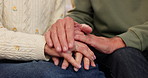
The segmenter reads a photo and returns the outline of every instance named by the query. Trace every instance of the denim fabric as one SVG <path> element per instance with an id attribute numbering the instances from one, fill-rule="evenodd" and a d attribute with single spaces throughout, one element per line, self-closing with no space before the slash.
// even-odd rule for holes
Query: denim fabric
<path id="1" fill-rule="evenodd" d="M 108 68 L 110 69 L 107 71 L 111 72 L 112 77 L 115 78 L 148 78 L 148 62 L 144 56 L 143 55 L 141 51 L 137 49 L 129 47 L 124 47 L 126 48 L 122 48 L 117 50 L 113 53 L 109 55 L 105 55 L 98 53 L 97 52 L 97 57 L 100 64 Z"/>
<path id="2" fill-rule="evenodd" d="M 104 73 L 98 70 L 98 67 L 90 67 L 90 70 L 86 70 L 82 68 L 77 72 L 74 71 L 72 66 L 71 66 L 65 70 L 61 69 L 60 66 L 56 66 L 52 63 L 50 62 L 40 61 L 24 62 L 14 62 L 13 64 L 13 61 L 9 62 L 1 61 L 0 64 L 0 78 L 105 78 L 104 75 Z"/>

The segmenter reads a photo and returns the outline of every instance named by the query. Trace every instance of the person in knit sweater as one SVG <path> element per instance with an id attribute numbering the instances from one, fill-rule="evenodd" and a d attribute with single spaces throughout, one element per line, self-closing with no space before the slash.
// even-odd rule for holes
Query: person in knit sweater
<path id="1" fill-rule="evenodd" d="M 147 62 L 148 54 L 148 22 L 148 4 L 147 6 L 148 0 L 73 0 L 74 9 L 70 11 L 68 15 L 66 15 L 70 17 L 67 17 L 54 24 L 49 31 L 51 33 L 55 32 L 58 33 L 50 36 L 46 36 L 47 40 L 48 39 L 50 38 L 55 40 L 53 40 L 52 44 L 48 44 L 48 45 L 56 47 L 60 47 L 60 49 L 55 50 L 59 51 L 63 50 L 65 45 L 68 44 L 74 44 L 74 41 L 78 40 L 90 46 L 91 46 L 92 51 L 93 50 L 97 57 L 97 62 L 105 66 L 110 69 L 108 73 L 110 73 L 113 78 L 148 78 L 148 60 Z M 87 24 L 84 26 L 75 26 L 76 22 L 78 24 Z M 62 43 L 61 46 L 57 45 L 55 45 L 55 41 L 56 42 Z M 86 29 L 90 26 L 91 27 L 93 31 Z M 72 46 L 69 45 L 65 47 L 74 47 L 78 45 L 74 45 Z M 59 32 L 62 33 L 66 33 L 61 35 L 60 35 Z M 61 25 L 62 26 L 57 26 L 57 25 Z M 63 41 L 66 40 L 68 41 Z"/>
<path id="2" fill-rule="evenodd" d="M 57 20 L 64 17 L 65 15 L 65 0 L 0 0 L 0 60 L 0 77 L 3 78 L 9 78 L 7 77 L 16 78 L 69 78 L 71 77 L 74 78 L 79 78 L 83 77 L 88 78 L 92 77 L 96 78 L 101 77 L 99 78 L 104 78 L 104 76 L 102 72 L 98 70 L 98 66 L 97 68 L 93 61 L 95 58 L 95 56 L 93 52 L 89 50 L 84 52 L 79 50 L 83 48 L 88 50 L 88 47 L 82 43 L 80 42 L 76 42 L 77 46 L 78 45 L 76 49 L 75 48 L 65 52 L 66 53 L 61 53 L 56 51 L 54 47 L 50 48 L 47 44 L 48 40 L 44 38 L 45 32 L 49 30 L 51 25 L 57 21 L 55 20 Z M 81 68 L 81 61 L 83 56 L 84 58 L 84 67 L 85 69 Z M 63 57 L 65 61 L 59 63 L 59 57 Z M 48 61 L 51 56 L 54 62 L 54 65 Z M 56 66 L 56 65 L 60 65 L 64 69 L 68 68 L 69 69 L 65 70 L 60 69 L 60 67 Z M 43 61 L 31 61 L 33 60 L 45 60 Z M 68 67 L 69 63 L 73 65 Z M 77 73 L 73 70 L 77 71 L 81 71 Z M 90 69 L 89 71 L 84 70 L 86 69 Z M 90 62 L 92 67 L 88 68 L 90 66 Z M 80 47 L 84 45 L 86 47 Z M 73 58 L 72 55 L 76 55 Z M 74 52 L 72 54 L 72 51 L 76 51 Z M 92 71 L 96 71 L 97 72 L 92 72 Z M 74 66 L 74 70 L 72 66 Z"/>

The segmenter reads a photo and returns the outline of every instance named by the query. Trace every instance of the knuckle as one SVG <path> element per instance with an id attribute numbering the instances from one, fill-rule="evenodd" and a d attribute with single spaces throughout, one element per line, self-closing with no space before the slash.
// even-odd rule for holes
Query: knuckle
<path id="1" fill-rule="evenodd" d="M 88 51 L 91 55 L 95 55 L 94 54 L 89 48 Z"/>
<path id="2" fill-rule="evenodd" d="M 57 22 L 55 23 L 54 23 L 48 31 L 52 31 L 55 27 Z"/>
<path id="3" fill-rule="evenodd" d="M 88 42 L 92 42 L 92 39 L 86 36 L 86 37 L 85 41 Z"/>
<path id="4" fill-rule="evenodd" d="M 45 37 L 48 37 L 50 35 L 50 31 L 49 31 L 45 33 Z"/>
<path id="5" fill-rule="evenodd" d="M 71 20 L 73 19 L 71 17 L 67 17 L 64 19 Z"/>
<path id="6" fill-rule="evenodd" d="M 62 21 L 62 19 L 58 19 L 57 22 L 58 23 Z"/>

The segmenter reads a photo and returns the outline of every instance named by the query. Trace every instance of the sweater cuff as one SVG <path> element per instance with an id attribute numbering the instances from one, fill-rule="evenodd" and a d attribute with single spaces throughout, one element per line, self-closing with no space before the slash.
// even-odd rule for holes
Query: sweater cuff
<path id="1" fill-rule="evenodd" d="M 140 39 L 137 34 L 133 31 L 129 29 L 128 31 L 122 34 L 118 35 L 117 36 L 121 38 L 122 38 L 122 39 L 125 43 L 127 47 L 131 47 L 136 48 L 140 50 L 142 50 L 142 47 Z"/>
<path id="2" fill-rule="evenodd" d="M 46 55 L 45 54 L 44 49 L 46 42 L 44 36 L 36 35 L 36 37 L 35 41 L 36 39 L 35 44 L 36 48 L 34 49 L 32 53 L 34 53 L 33 58 L 33 59 L 38 60 L 44 60 L 48 61 L 50 57 Z"/>

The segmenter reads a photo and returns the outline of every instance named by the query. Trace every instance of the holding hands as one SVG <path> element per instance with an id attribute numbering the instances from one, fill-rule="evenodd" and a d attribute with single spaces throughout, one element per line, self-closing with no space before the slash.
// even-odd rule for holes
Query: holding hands
<path id="1" fill-rule="evenodd" d="M 121 38 L 119 37 L 108 38 L 104 37 L 100 37 L 90 34 L 92 31 L 92 30 L 89 26 L 84 24 L 80 24 L 76 22 L 74 22 L 72 18 L 68 17 L 66 17 L 66 18 L 58 20 L 55 24 L 53 24 L 49 31 L 45 33 L 45 38 L 47 43 L 45 49 L 45 53 L 55 57 L 52 58 L 56 66 L 57 64 L 58 66 L 59 61 L 57 57 L 64 57 L 64 61 L 62 65 L 62 68 L 65 69 L 68 67 L 69 63 L 71 64 L 75 67 L 74 70 L 77 71 L 78 71 L 79 68 L 81 68 L 81 64 L 82 58 L 84 61 L 84 67 L 85 69 L 89 69 L 89 66 L 95 66 L 94 61 L 96 58 L 94 54 L 89 48 L 87 45 L 89 45 L 95 48 L 99 51 L 106 54 L 110 54 L 114 52 L 113 51 L 119 48 L 125 47 L 125 45 Z M 75 58 L 71 56 L 74 54 L 75 56 Z"/>

